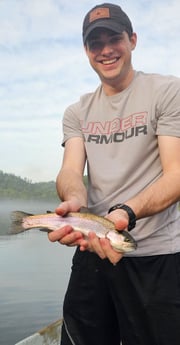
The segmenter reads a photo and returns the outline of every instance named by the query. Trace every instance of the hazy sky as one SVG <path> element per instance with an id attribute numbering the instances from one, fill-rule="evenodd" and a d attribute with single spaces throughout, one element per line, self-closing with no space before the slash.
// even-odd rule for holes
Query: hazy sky
<path id="1" fill-rule="evenodd" d="M 62 161 L 63 150 L 61 146 L 62 134 L 61 124 L 64 111 L 67 106 L 79 99 L 80 95 L 89 91 L 93 91 L 99 84 L 99 79 L 92 70 L 84 53 L 81 36 L 82 21 L 87 11 L 92 7 L 103 2 L 87 0 L 70 1 L 66 0 L 0 0 L 0 150 L 0 170 L 33 180 L 33 182 L 55 180 Z M 165 74 L 173 74 L 180 77 L 180 41 L 179 37 L 180 27 L 180 0 L 123 0 L 112 2 L 120 5 L 128 14 L 132 21 L 134 29 L 138 36 L 138 43 L 136 49 L 133 53 L 133 64 L 135 69 L 147 72 L 155 72 Z"/>

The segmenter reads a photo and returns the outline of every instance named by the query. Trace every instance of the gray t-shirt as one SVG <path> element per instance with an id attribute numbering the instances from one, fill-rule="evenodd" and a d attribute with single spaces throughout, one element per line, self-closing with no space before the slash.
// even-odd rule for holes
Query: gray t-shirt
<path id="1" fill-rule="evenodd" d="M 63 126 L 64 133 L 63 144 L 71 137 L 83 137 L 87 155 L 87 166 L 89 179 L 88 190 L 88 206 L 91 211 L 99 215 L 105 215 L 110 207 L 117 203 L 122 203 L 133 197 L 161 176 L 162 170 L 158 148 L 157 135 L 180 137 L 180 79 L 172 76 L 163 76 L 156 74 L 146 74 L 142 72 L 136 72 L 133 80 L 127 89 L 113 96 L 106 96 L 101 86 L 93 93 L 86 94 L 81 97 L 80 101 L 68 107 L 64 115 Z M 177 203 L 156 215 L 138 220 L 136 227 L 131 233 L 138 243 L 138 249 L 134 252 L 127 254 L 129 256 L 153 255 L 180 252 L 180 214 Z"/>

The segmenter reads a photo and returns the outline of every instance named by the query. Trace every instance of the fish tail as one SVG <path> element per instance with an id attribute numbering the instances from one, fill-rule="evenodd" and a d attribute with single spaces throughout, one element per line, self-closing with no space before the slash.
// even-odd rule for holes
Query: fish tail
<path id="1" fill-rule="evenodd" d="M 10 230 L 10 234 L 17 234 L 25 231 L 29 229 L 24 229 L 23 225 L 23 221 L 25 217 L 32 216 L 33 216 L 33 214 L 25 213 L 27 212 L 17 211 L 13 211 L 11 214 L 12 223 L 11 224 Z"/>

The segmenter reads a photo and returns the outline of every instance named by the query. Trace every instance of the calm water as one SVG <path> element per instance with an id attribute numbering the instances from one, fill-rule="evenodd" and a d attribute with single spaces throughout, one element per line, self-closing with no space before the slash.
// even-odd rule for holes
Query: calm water
<path id="1" fill-rule="evenodd" d="M 65 247 L 57 243 L 50 243 L 46 234 L 37 230 L 32 230 L 22 234 L 10 236 L 5 235 L 10 224 L 10 214 L 12 210 L 23 210 L 32 213 L 43 213 L 47 210 L 53 210 L 58 205 L 39 202 L 31 202 L 13 201 L 13 203 L 6 201 L 0 201 L 0 345 L 12 345 L 50 323 L 62 317 L 62 306 L 64 294 L 67 286 L 71 265 L 71 261 L 74 249 Z"/>

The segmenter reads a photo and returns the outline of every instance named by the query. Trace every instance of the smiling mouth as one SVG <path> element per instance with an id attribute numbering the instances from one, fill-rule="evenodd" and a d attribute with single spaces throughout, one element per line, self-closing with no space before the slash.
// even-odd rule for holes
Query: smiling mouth
<path id="1" fill-rule="evenodd" d="M 115 63 L 119 60 L 119 58 L 115 58 L 113 59 L 107 60 L 103 60 L 100 62 L 104 65 L 111 65 Z"/>

